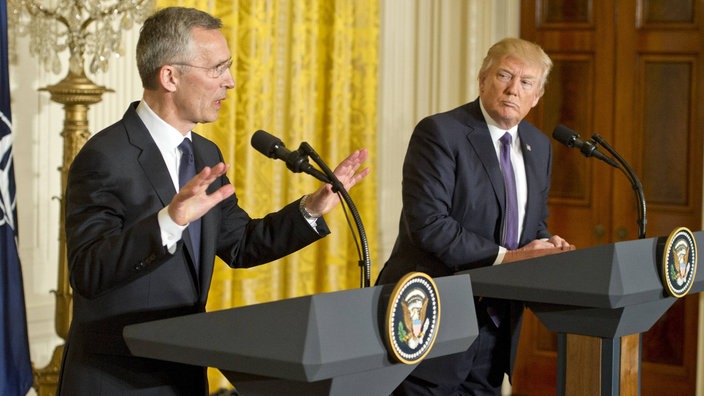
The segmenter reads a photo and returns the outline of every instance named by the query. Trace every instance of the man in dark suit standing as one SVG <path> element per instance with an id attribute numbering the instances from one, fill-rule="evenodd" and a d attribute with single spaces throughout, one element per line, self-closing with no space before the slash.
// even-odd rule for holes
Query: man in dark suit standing
<path id="1" fill-rule="evenodd" d="M 390 257 L 379 275 L 378 284 L 393 283 L 409 272 L 421 271 L 435 277 L 484 266 L 495 265 L 575 248 L 563 239 L 548 232 L 546 222 L 551 170 L 551 144 L 546 136 L 523 119 L 538 102 L 542 94 L 553 63 L 538 45 L 519 39 L 504 39 L 490 48 L 478 75 L 480 94 L 478 99 L 455 109 L 428 117 L 419 122 L 411 136 L 403 168 L 403 204 L 398 237 Z M 504 373 L 510 373 L 514 362 L 523 306 L 517 303 L 475 298 L 479 332 L 478 338 L 466 352 L 423 361 L 395 391 L 393 395 L 500 395 Z"/>
<path id="2" fill-rule="evenodd" d="M 231 267 L 250 267 L 278 259 L 327 235 L 329 231 L 322 216 L 334 208 L 339 200 L 328 184 L 262 219 L 253 219 L 240 207 L 232 186 L 226 176 L 229 165 L 224 164 L 222 154 L 214 143 L 192 132 L 194 125 L 216 120 L 227 91 L 235 86 L 229 69 L 232 63 L 230 51 L 222 33 L 220 20 L 195 9 L 172 7 L 156 12 L 144 22 L 137 46 L 137 62 L 144 89 L 142 100 L 131 104 L 121 120 L 92 137 L 78 153 L 70 169 L 65 198 L 67 249 L 70 278 L 74 293 L 72 323 L 64 353 L 58 393 L 62 395 L 206 395 L 208 390 L 205 368 L 136 357 L 130 354 L 122 337 L 124 325 L 204 311 L 216 254 Z M 369 173 L 368 169 L 358 171 L 368 154 L 365 149 L 351 154 L 333 171 L 348 190 Z M 193 160 L 195 164 L 190 175 L 180 173 Z"/>

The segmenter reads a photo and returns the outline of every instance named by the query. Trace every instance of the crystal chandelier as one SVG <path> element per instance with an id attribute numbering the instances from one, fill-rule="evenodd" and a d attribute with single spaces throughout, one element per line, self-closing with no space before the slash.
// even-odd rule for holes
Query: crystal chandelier
<path id="1" fill-rule="evenodd" d="M 123 56 L 125 51 L 122 47 L 121 32 L 132 28 L 135 23 L 141 23 L 154 8 L 153 0 L 8 0 L 9 10 L 9 24 L 17 35 L 28 35 L 30 40 L 29 47 L 30 53 L 38 58 L 45 70 L 57 74 L 61 72 L 61 63 L 59 54 L 68 49 L 70 54 L 69 65 L 69 74 L 80 75 L 84 73 L 84 62 L 90 59 L 89 70 L 92 73 L 107 71 L 110 56 Z"/>

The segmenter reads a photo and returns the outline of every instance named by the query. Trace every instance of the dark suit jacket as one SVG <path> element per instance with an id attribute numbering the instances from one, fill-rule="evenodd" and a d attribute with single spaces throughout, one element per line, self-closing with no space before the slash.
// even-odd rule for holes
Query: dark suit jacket
<path id="1" fill-rule="evenodd" d="M 477 100 L 452 110 L 428 117 L 420 121 L 412 134 L 403 166 L 403 182 L 402 191 L 403 203 L 398 236 L 393 250 L 378 279 L 380 284 L 397 282 L 406 272 L 421 271 L 434 277 L 450 275 L 463 270 L 492 265 L 498 253 L 504 209 L 504 183 L 494 145 Z M 528 188 L 527 207 L 519 246 L 536 239 L 550 237 L 546 226 L 548 193 L 550 186 L 551 164 L 551 143 L 545 135 L 527 122 L 520 122 L 518 129 L 524 158 Z M 520 309 L 514 311 L 513 352 L 518 340 Z"/>
<path id="2" fill-rule="evenodd" d="M 130 354 L 122 337 L 124 325 L 204 311 L 216 255 L 231 267 L 250 267 L 280 258 L 317 240 L 330 231 L 324 221 L 319 219 L 319 234 L 314 231 L 299 212 L 297 201 L 261 219 L 251 219 L 238 205 L 235 194 L 215 207 L 202 218 L 201 230 L 200 273 L 196 275 L 188 232 L 184 232 L 174 254 L 170 254 L 162 244 L 157 212 L 168 204 L 176 192 L 160 151 L 135 111 L 137 103 L 133 103 L 120 121 L 93 136 L 78 153 L 70 168 L 65 199 L 65 218 L 70 282 L 73 289 L 73 317 L 62 364 L 59 393 L 66 395 L 195 395 L 207 393 L 204 368 L 135 357 Z M 194 150 L 197 170 L 223 161 L 222 154 L 214 143 L 193 133 Z M 211 185 L 209 193 L 230 182 L 224 175 Z"/>

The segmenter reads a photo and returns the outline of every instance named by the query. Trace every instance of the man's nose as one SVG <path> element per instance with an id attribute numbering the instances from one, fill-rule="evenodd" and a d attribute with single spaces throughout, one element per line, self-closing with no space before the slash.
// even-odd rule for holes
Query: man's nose
<path id="1" fill-rule="evenodd" d="M 224 86 L 228 89 L 233 89 L 235 85 L 234 78 L 230 69 L 227 69 L 223 75 L 224 81 Z"/>
<path id="2" fill-rule="evenodd" d="M 512 78 L 508 83 L 506 89 L 506 91 L 512 94 L 516 94 L 519 92 L 520 88 L 520 79 L 516 78 Z"/>

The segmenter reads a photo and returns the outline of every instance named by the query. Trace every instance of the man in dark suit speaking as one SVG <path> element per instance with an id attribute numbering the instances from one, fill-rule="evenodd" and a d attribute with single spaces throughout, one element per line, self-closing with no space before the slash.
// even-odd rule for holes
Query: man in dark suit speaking
<path id="1" fill-rule="evenodd" d="M 546 136 L 523 119 L 538 102 L 543 93 L 552 62 L 538 45 L 519 39 L 504 39 L 490 48 L 478 75 L 480 91 L 478 99 L 455 109 L 428 117 L 419 122 L 411 137 L 403 167 L 402 210 L 398 237 L 392 252 L 377 281 L 381 284 L 397 282 L 407 272 L 421 271 L 435 277 L 483 266 L 488 266 L 573 249 L 565 240 L 548 232 L 546 223 L 551 171 L 551 144 Z M 510 373 L 514 361 L 523 306 L 514 303 L 476 298 L 479 332 L 478 338 L 466 352 L 423 361 L 397 389 L 394 395 L 499 395 L 504 373 Z"/>
<path id="2" fill-rule="evenodd" d="M 121 120 L 93 136 L 79 152 L 70 168 L 65 199 L 65 215 L 69 274 L 74 293 L 73 318 L 64 353 L 58 393 L 62 395 L 204 395 L 208 392 L 205 368 L 131 356 L 121 335 L 125 325 L 204 311 L 216 255 L 231 267 L 250 267 L 278 259 L 317 240 L 330 233 L 322 216 L 334 208 L 340 201 L 328 184 L 262 219 L 252 219 L 241 207 L 226 174 L 228 168 L 217 145 L 192 131 L 195 125 L 216 120 L 227 90 L 234 88 L 231 55 L 218 19 L 195 9 L 172 7 L 156 12 L 144 22 L 137 46 L 137 63 L 144 90 L 142 100 L 131 104 Z M 358 170 L 367 156 L 366 150 L 352 152 L 333 172 L 348 190 L 368 174 L 369 169 Z"/>

